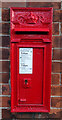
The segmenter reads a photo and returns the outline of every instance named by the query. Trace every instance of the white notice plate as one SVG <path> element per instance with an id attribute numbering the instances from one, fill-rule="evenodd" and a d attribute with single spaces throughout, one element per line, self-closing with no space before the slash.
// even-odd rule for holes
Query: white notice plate
<path id="1" fill-rule="evenodd" d="M 32 74 L 32 68 L 33 54 L 33 48 L 19 48 L 19 74 Z"/>

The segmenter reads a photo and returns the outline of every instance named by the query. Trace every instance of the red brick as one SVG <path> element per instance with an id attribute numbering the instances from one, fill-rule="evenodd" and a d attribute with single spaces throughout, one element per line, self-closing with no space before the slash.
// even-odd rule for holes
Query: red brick
<path id="1" fill-rule="evenodd" d="M 59 35 L 59 23 L 53 23 L 52 29 L 53 27 L 52 31 L 53 35 Z"/>
<path id="2" fill-rule="evenodd" d="M 56 96 L 62 96 L 62 86 L 52 86 L 51 89 L 51 95 Z"/>
<path id="3" fill-rule="evenodd" d="M 5 34 L 9 34 L 10 26 L 10 24 L 8 23 L 2 23 L 2 33 Z"/>
<path id="4" fill-rule="evenodd" d="M 9 73 L 0 73 L 0 83 L 8 83 L 9 81 L 9 77 L 10 77 Z"/>
<path id="5" fill-rule="evenodd" d="M 2 51 L 2 59 L 8 59 L 9 61 L 10 57 L 10 49 L 3 48 Z"/>
<path id="6" fill-rule="evenodd" d="M 53 36 L 52 39 L 52 47 L 56 47 L 60 48 L 60 42 L 62 45 L 62 41 L 60 36 Z"/>
<path id="7" fill-rule="evenodd" d="M 2 107 L 2 97 L 0 97 L 0 107 Z"/>
<path id="8" fill-rule="evenodd" d="M 7 119 L 5 120 L 9 119 L 12 119 L 12 114 L 10 110 L 8 109 L 2 109 L 2 119 Z M 14 116 L 13 117 L 14 119 Z"/>
<path id="9" fill-rule="evenodd" d="M 27 2 L 27 5 L 25 6 L 30 7 L 53 7 L 55 9 L 60 9 L 61 7 L 61 2 Z"/>
<path id="10" fill-rule="evenodd" d="M 5 59 L 9 60 L 10 58 L 10 50 L 5 48 L 0 48 L 0 59 Z"/>
<path id="11" fill-rule="evenodd" d="M 60 118 L 58 120 L 61 118 L 62 118 L 62 110 L 60 109 L 50 109 L 49 115 L 50 113 L 50 118 Z"/>
<path id="12" fill-rule="evenodd" d="M 10 97 L 4 97 L 6 96 L 2 97 L 2 107 L 10 107 Z M 1 103 L 0 106 L 1 108 Z M 0 98 L 1 98 L 1 97 L 0 96 Z"/>
<path id="13" fill-rule="evenodd" d="M 60 10 L 54 10 L 53 13 L 53 21 L 56 22 L 60 22 Z"/>
<path id="14" fill-rule="evenodd" d="M 52 97 L 51 100 L 51 107 L 53 107 L 62 108 L 62 97 Z"/>
<path id="15" fill-rule="evenodd" d="M 59 84 L 60 78 L 60 74 L 52 74 L 51 83 L 52 85 L 57 84 Z"/>
<path id="16" fill-rule="evenodd" d="M 10 86 L 8 85 L 2 85 L 2 94 L 5 95 L 10 95 Z"/>
<path id="17" fill-rule="evenodd" d="M 0 34 L 2 34 L 2 23 L 0 23 Z"/>
<path id="18" fill-rule="evenodd" d="M 62 60 L 62 49 L 53 49 L 53 60 Z"/>
<path id="19" fill-rule="evenodd" d="M 62 83 L 62 73 L 61 75 L 61 85 Z"/>
<path id="20" fill-rule="evenodd" d="M 2 95 L 2 85 L 0 85 L 0 95 Z"/>
<path id="21" fill-rule="evenodd" d="M 0 33 L 3 34 L 9 34 L 10 24 L 8 23 L 0 23 Z"/>
<path id="22" fill-rule="evenodd" d="M 10 97 L 0 97 L 0 107 L 10 107 Z"/>
<path id="23" fill-rule="evenodd" d="M 9 21 L 10 19 L 10 13 L 9 9 L 2 9 L 2 21 Z"/>
<path id="24" fill-rule="evenodd" d="M 62 22 L 61 24 L 61 35 L 62 33 Z"/>
<path id="25" fill-rule="evenodd" d="M 0 45 L 2 48 L 2 37 L 0 35 Z"/>
<path id="26" fill-rule="evenodd" d="M 15 7 L 26 7 L 26 3 L 24 2 L 2 2 L 2 8 L 6 8 Z"/>
<path id="27" fill-rule="evenodd" d="M 62 36 L 60 36 L 60 46 L 62 49 Z"/>
<path id="28" fill-rule="evenodd" d="M 5 47 L 10 47 L 10 37 L 8 36 L 3 36 L 1 37 L 0 38 L 1 40 L 2 38 L 2 46 Z M 1 44 L 0 43 L 0 45 L 1 45 Z"/>
<path id="29" fill-rule="evenodd" d="M 2 73 L 0 73 L 0 83 L 2 83 Z"/>
<path id="30" fill-rule="evenodd" d="M 54 72 L 58 73 L 62 72 L 62 68 L 61 70 L 62 66 L 62 61 L 61 63 L 59 62 L 53 62 L 52 65 L 52 72 L 56 73 Z"/>
<path id="31" fill-rule="evenodd" d="M 2 49 L 0 47 L 0 59 L 2 59 Z"/>
<path id="32" fill-rule="evenodd" d="M 62 23 L 62 9 L 60 12 L 60 20 Z"/>
<path id="33" fill-rule="evenodd" d="M 0 61 L 0 72 L 9 72 L 9 63 L 11 62 L 7 61 Z"/>

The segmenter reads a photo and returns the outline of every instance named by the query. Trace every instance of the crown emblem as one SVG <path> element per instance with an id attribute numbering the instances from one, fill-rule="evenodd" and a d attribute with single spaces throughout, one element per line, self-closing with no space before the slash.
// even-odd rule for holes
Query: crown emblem
<path id="1" fill-rule="evenodd" d="M 44 22 L 44 20 L 43 16 L 36 15 L 35 13 L 31 12 L 28 14 L 26 13 L 25 15 L 17 14 L 16 18 L 19 24 L 35 24 L 39 22 L 40 20 L 40 22 Z"/>

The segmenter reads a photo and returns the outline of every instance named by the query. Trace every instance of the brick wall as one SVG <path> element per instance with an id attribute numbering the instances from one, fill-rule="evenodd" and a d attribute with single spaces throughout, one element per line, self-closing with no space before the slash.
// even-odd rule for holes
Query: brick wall
<path id="1" fill-rule="evenodd" d="M 61 94 L 62 88 L 62 57 L 62 16 L 61 3 L 59 2 L 49 2 L 45 3 L 41 2 L 33 2 L 21 3 L 9 2 L 5 3 L 7 2 L 3 3 L 2 2 L 2 7 L 0 9 L 0 110 L 2 114 L 2 118 L 5 119 L 11 119 L 32 118 L 46 118 L 44 119 L 51 118 L 58 118 L 58 119 L 62 118 L 62 92 Z M 11 113 L 11 94 L 10 77 L 10 11 L 9 7 L 53 7 L 54 11 L 53 12 L 53 27 L 52 44 L 52 70 L 51 77 L 52 75 L 51 86 L 51 102 L 50 113 Z M 2 26 L 2 30 L 1 28 Z M 1 54 L 2 52 L 2 56 Z M 2 70 L 1 68 L 2 66 Z M 1 91 L 2 89 L 2 93 Z"/>

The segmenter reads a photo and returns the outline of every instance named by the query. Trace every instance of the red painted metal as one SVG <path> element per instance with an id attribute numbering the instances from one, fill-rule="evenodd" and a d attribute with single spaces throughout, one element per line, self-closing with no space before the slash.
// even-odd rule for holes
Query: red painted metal
<path id="1" fill-rule="evenodd" d="M 49 32 L 49 29 L 47 28 L 33 28 L 35 29 L 31 28 L 26 29 L 28 28 L 16 28 L 13 30 L 18 31 L 35 31 L 39 32 L 37 31 L 42 32 L 40 31 L 45 32 Z"/>
<path id="2" fill-rule="evenodd" d="M 11 20 L 11 57 L 11 112 L 49 112 L 50 110 L 50 96 L 51 78 L 51 57 L 52 39 L 52 10 L 53 12 L 52 8 L 18 8 L 12 7 L 14 8 L 10 8 Z M 24 73 L 24 74 L 19 72 L 19 65 L 20 67 L 19 58 L 20 60 L 19 52 L 20 48 L 25 48 L 30 49 L 31 47 L 33 51 L 32 54 L 32 73 Z"/>

